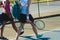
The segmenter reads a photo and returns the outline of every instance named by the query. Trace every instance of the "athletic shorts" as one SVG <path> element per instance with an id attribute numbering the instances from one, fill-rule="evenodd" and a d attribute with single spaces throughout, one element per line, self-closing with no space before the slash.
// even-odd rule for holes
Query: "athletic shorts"
<path id="1" fill-rule="evenodd" d="M 9 21 L 11 19 L 8 17 L 9 16 L 4 13 L 3 13 L 1 14 L 0 15 L 0 21 Z"/>
<path id="2" fill-rule="evenodd" d="M 20 14 L 20 18 L 19 21 L 22 22 L 26 22 L 27 18 L 25 17 L 28 15 L 24 14 Z M 29 21 L 30 19 L 33 23 L 34 20 L 31 14 L 29 14 Z"/>
<path id="3" fill-rule="evenodd" d="M 1 25 L 3 21 L 2 16 L 2 14 L 0 14 L 0 25 Z"/>

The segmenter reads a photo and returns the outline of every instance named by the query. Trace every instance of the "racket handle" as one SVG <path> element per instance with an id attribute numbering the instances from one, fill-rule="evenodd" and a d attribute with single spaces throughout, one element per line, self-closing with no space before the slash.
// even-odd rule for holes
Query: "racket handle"
<path id="1" fill-rule="evenodd" d="M 29 16 L 27 16 L 27 20 L 29 20 Z"/>

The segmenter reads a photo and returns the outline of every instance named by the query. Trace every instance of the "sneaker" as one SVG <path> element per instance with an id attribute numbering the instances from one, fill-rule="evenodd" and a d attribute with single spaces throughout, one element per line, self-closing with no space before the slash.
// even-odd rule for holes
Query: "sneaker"
<path id="1" fill-rule="evenodd" d="M 38 35 L 35 37 L 39 38 L 43 36 L 43 34 L 39 35 Z"/>
<path id="2" fill-rule="evenodd" d="M 1 40 L 9 40 L 5 37 L 0 37 Z"/>
<path id="3" fill-rule="evenodd" d="M 25 32 L 23 30 L 22 33 L 21 31 L 19 35 L 21 35 Z"/>

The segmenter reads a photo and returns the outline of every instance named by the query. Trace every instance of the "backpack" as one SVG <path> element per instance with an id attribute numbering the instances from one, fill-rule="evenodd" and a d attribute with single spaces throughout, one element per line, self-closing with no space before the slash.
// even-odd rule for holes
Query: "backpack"
<path id="1" fill-rule="evenodd" d="M 14 5 L 12 7 L 12 15 L 15 19 L 19 19 L 20 17 L 21 10 L 19 5 L 17 1 L 15 1 Z"/>

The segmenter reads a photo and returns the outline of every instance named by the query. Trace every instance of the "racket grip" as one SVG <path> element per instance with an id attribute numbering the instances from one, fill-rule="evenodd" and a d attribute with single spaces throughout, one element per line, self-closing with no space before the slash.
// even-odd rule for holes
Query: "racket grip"
<path id="1" fill-rule="evenodd" d="M 29 16 L 27 16 L 27 20 L 29 20 Z"/>

